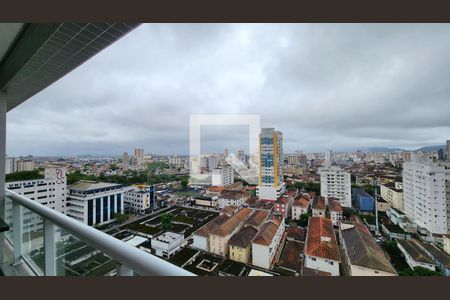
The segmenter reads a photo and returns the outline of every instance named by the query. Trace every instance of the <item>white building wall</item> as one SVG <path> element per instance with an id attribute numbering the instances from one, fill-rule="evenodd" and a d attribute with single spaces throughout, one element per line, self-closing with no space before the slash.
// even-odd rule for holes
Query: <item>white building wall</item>
<path id="1" fill-rule="evenodd" d="M 297 220 L 299 220 L 301 215 L 307 213 L 309 209 L 297 206 L 292 206 L 292 219 Z"/>
<path id="2" fill-rule="evenodd" d="M 377 270 L 360 266 L 355 265 L 351 265 L 350 269 L 351 275 L 352 276 L 397 276 L 396 274 L 382 271 Z"/>
<path id="3" fill-rule="evenodd" d="M 269 247 L 264 245 L 256 244 L 252 243 L 252 264 L 259 267 L 269 269 L 270 267 L 270 254 Z"/>
<path id="4" fill-rule="evenodd" d="M 450 179 L 450 171 L 443 166 L 426 160 L 425 158 L 413 157 L 411 161 L 403 163 L 403 185 L 404 211 L 407 216 L 419 226 L 428 230 L 429 232 L 437 234 L 447 234 L 447 209 L 446 180 Z"/>
<path id="5" fill-rule="evenodd" d="M 337 261 L 325 259 L 318 257 L 311 256 L 305 255 L 305 266 L 311 269 L 319 270 L 321 271 L 328 272 L 333 276 L 338 276 L 340 275 L 339 270 L 339 262 Z"/>
<path id="6" fill-rule="evenodd" d="M 205 251 L 209 251 L 209 243 L 207 237 L 206 237 L 199 235 L 194 234 L 193 237 L 193 242 L 192 247 L 198 249 Z"/>

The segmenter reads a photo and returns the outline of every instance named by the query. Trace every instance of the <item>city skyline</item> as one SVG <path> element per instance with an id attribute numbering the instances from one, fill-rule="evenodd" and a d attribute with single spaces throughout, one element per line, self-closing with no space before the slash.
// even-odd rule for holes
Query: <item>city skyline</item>
<path id="1" fill-rule="evenodd" d="M 189 142 L 189 115 L 200 113 L 256 113 L 261 115 L 262 127 L 276 127 L 284 133 L 286 153 L 300 149 L 311 152 L 333 149 L 337 151 L 367 147 L 398 147 L 411 150 L 430 145 L 438 145 L 450 136 L 450 121 L 446 113 L 450 108 L 450 88 L 447 83 L 450 44 L 446 38 L 450 29 L 449 24 L 299 24 L 295 25 L 255 24 L 147 24 L 140 27 L 56 83 L 7 114 L 7 153 L 11 156 L 32 154 L 37 155 L 119 154 L 140 147 L 151 153 L 187 155 Z M 205 140 L 212 140 L 211 149 L 241 149 L 239 138 L 245 135 L 243 130 L 222 129 L 205 136 Z"/>

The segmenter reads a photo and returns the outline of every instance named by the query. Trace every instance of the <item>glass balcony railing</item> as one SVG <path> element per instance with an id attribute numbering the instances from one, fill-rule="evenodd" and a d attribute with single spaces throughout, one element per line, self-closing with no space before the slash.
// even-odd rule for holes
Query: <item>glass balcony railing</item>
<path id="1" fill-rule="evenodd" d="M 124 276 L 139 275 L 146 276 L 150 275 L 163 276 L 195 276 L 192 273 L 150 254 L 125 243 L 103 232 L 89 226 L 27 198 L 12 191 L 6 189 L 5 206 L 5 222 L 10 226 L 10 230 L 5 233 L 5 244 L 1 246 L 12 248 L 12 254 L 9 263 L 14 264 L 23 261 L 35 275 L 58 276 Z"/>

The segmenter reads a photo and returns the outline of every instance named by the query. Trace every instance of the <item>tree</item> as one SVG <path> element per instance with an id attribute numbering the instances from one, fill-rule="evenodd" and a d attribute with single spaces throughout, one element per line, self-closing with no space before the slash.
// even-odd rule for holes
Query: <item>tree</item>
<path id="1" fill-rule="evenodd" d="M 160 215 L 160 219 L 162 226 L 163 229 L 167 229 L 171 227 L 172 225 L 172 221 L 174 217 L 174 215 L 169 213 L 163 213 Z"/>
<path id="2" fill-rule="evenodd" d="M 129 215 L 127 214 L 115 213 L 114 215 L 113 213 L 113 218 L 114 218 L 121 224 L 125 222 L 129 219 Z"/>
<path id="3" fill-rule="evenodd" d="M 402 276 L 440 276 L 442 275 L 438 272 L 429 270 L 429 269 L 422 267 L 414 267 L 414 269 L 407 269 L 399 272 L 399 275 Z"/>
<path id="4" fill-rule="evenodd" d="M 5 178 L 6 182 L 14 181 L 29 180 L 36 179 L 40 179 L 44 178 L 44 176 L 40 174 L 39 168 L 31 171 L 24 171 L 11 173 L 6 175 Z"/>
<path id="5" fill-rule="evenodd" d="M 304 189 L 305 189 L 306 192 L 315 192 L 317 194 L 321 193 L 320 192 L 320 183 L 311 182 L 307 182 Z"/>
<path id="6" fill-rule="evenodd" d="M 299 219 L 297 223 L 298 225 L 302 227 L 306 227 L 307 226 L 310 215 L 309 213 L 303 213 L 305 214 L 301 214 Z"/>
<path id="7" fill-rule="evenodd" d="M 109 167 L 111 171 L 112 170 L 113 171 L 117 169 L 117 165 L 115 163 L 111 163 Z"/>
<path id="8" fill-rule="evenodd" d="M 182 180 L 180 183 L 183 190 L 187 190 L 188 182 L 187 180 Z"/>

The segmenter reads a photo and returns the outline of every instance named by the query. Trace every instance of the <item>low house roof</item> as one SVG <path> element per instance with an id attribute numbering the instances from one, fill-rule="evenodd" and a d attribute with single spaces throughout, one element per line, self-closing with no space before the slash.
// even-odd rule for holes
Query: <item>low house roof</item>
<path id="1" fill-rule="evenodd" d="M 326 209 L 326 202 L 324 197 L 320 196 L 316 196 L 313 200 L 312 207 L 313 209 L 317 209 L 324 210 Z"/>
<path id="2" fill-rule="evenodd" d="M 423 242 L 425 243 L 421 243 L 421 245 L 430 255 L 434 257 L 434 259 L 444 266 L 448 269 L 450 269 L 450 256 L 442 251 L 432 244 L 431 243 Z"/>
<path id="3" fill-rule="evenodd" d="M 194 235 L 198 235 L 206 237 L 208 237 L 213 230 L 222 224 L 227 220 L 230 219 L 228 218 L 230 217 L 225 214 L 218 216 L 196 231 L 195 230 Z"/>
<path id="4" fill-rule="evenodd" d="M 254 227 L 258 230 L 267 218 L 269 214 L 269 212 L 265 210 L 255 210 L 244 223 L 245 225 L 249 225 Z"/>
<path id="5" fill-rule="evenodd" d="M 279 227 L 281 222 L 277 217 L 273 216 L 272 216 L 269 221 L 268 221 L 262 225 L 258 233 L 255 237 L 253 241 L 253 243 L 267 246 L 270 245 Z"/>
<path id="6" fill-rule="evenodd" d="M 340 261 L 340 257 L 337 243 L 331 219 L 320 217 L 309 217 L 306 244 L 305 254 L 307 255 L 338 261 Z"/>
<path id="7" fill-rule="evenodd" d="M 286 231 L 286 235 L 287 239 L 291 239 L 300 241 L 304 241 L 305 239 L 305 229 L 300 227 L 298 227 L 290 226 Z"/>
<path id="8" fill-rule="evenodd" d="M 304 195 L 303 196 L 297 197 L 294 201 L 293 206 L 295 206 L 299 207 L 306 208 L 309 206 L 309 200 L 308 196 Z"/>
<path id="9" fill-rule="evenodd" d="M 294 271 L 301 272 L 302 266 L 302 261 L 301 254 L 303 250 L 304 246 L 304 242 L 294 241 L 287 241 L 284 247 L 280 258 L 278 262 L 278 266 Z"/>
<path id="10" fill-rule="evenodd" d="M 339 200 L 332 200 L 330 201 L 329 202 L 329 206 L 328 204 L 329 211 L 338 212 L 343 212 L 343 210 Z"/>
<path id="11" fill-rule="evenodd" d="M 213 229 L 211 233 L 217 235 L 222 236 L 226 236 L 232 233 L 239 224 L 244 221 L 244 219 L 250 215 L 252 211 L 252 209 L 248 208 L 243 208 L 240 210 L 232 216 L 230 217 L 224 222 L 215 228 Z"/>
<path id="12" fill-rule="evenodd" d="M 424 263 L 433 264 L 435 263 L 432 260 L 427 254 L 418 241 L 414 239 L 409 240 L 403 239 L 397 239 L 398 244 L 400 244 L 411 257 L 416 261 Z"/>
<path id="13" fill-rule="evenodd" d="M 251 226 L 248 226 L 241 228 L 238 232 L 231 237 L 229 241 L 229 245 L 243 248 L 247 248 L 251 243 L 253 239 L 256 235 L 258 231 L 258 230 Z"/>
<path id="14" fill-rule="evenodd" d="M 227 189 L 220 191 L 220 196 L 218 197 L 225 199 L 231 199 L 235 200 L 244 199 L 250 198 L 250 196 L 247 192 L 235 190 L 225 190 Z"/>
<path id="15" fill-rule="evenodd" d="M 376 242 L 367 228 L 361 223 L 353 223 L 353 227 L 345 229 L 341 229 L 342 238 L 345 244 L 346 253 L 349 259 L 351 264 L 380 271 L 397 274 L 385 253 Z"/>

